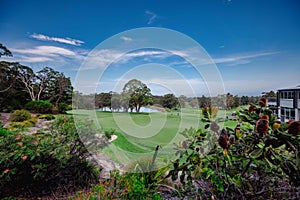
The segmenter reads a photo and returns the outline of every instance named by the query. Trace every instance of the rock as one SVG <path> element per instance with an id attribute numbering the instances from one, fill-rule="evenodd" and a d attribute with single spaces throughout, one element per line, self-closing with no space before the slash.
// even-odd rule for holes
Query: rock
<path id="1" fill-rule="evenodd" d="M 122 173 L 122 166 L 119 164 L 111 160 L 109 157 L 102 153 L 98 153 L 100 154 L 93 154 L 86 159 L 96 166 L 101 168 L 100 177 L 101 178 L 106 179 L 110 179 L 110 171 L 115 170 L 121 171 L 119 172 Z"/>

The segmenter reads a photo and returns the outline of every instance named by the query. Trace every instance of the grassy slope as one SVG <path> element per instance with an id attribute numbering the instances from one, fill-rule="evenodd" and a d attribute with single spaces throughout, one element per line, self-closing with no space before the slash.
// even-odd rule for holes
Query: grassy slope
<path id="1" fill-rule="evenodd" d="M 200 110 L 196 110 L 191 108 L 184 108 L 181 112 L 159 113 L 143 113 L 139 114 L 131 113 L 113 113 L 107 112 L 80 110 L 73 111 L 74 114 L 81 114 L 79 116 L 91 116 L 95 114 L 94 120 L 98 122 L 102 130 L 107 130 L 114 129 L 115 133 L 118 137 L 108 148 L 104 149 L 104 152 L 110 155 L 112 159 L 117 160 L 120 162 L 125 162 L 129 159 L 130 160 L 139 156 L 147 156 L 151 157 L 156 146 L 161 145 L 165 151 L 160 151 L 161 154 L 167 153 L 172 149 L 173 143 L 184 140 L 183 135 L 177 134 L 187 128 L 193 127 L 196 128 L 203 128 L 204 124 L 200 121 L 202 117 Z M 237 123 L 233 121 L 227 121 L 224 125 L 233 128 Z M 219 111 L 219 114 L 226 115 L 225 111 Z M 122 153 L 125 152 L 124 154 L 120 155 L 120 148 Z"/>

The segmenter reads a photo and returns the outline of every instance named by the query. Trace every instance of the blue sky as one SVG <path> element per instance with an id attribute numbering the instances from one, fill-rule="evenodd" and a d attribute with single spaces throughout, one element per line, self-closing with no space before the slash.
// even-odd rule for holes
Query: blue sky
<path id="1" fill-rule="evenodd" d="M 193 39 L 201 45 L 214 61 L 221 75 L 226 91 L 238 95 L 258 95 L 265 91 L 286 87 L 300 85 L 300 2 L 296 0 L 212 0 L 186 1 L 88 1 L 29 1 L 17 1 L 1 0 L 0 27 L 0 41 L 12 51 L 15 57 L 10 59 L 32 67 L 36 70 L 49 66 L 63 72 L 74 81 L 80 67 L 88 54 L 102 42 L 121 32 L 136 28 L 149 27 L 157 27 L 171 29 L 182 33 Z M 192 66 L 180 57 L 187 49 L 183 49 L 176 55 L 168 55 L 164 52 L 154 49 L 142 49 L 128 55 L 129 59 L 120 61 L 109 66 L 97 87 L 98 91 L 108 91 L 112 89 L 116 89 L 116 85 L 135 77 L 140 78 L 149 85 L 154 93 L 161 94 L 173 91 L 166 82 L 181 91 L 186 95 L 193 95 L 186 92 L 182 80 L 188 81 L 192 88 L 197 88 L 196 95 L 208 94 L 202 77 L 197 75 Z M 134 42 L 135 38 L 127 37 L 125 35 L 119 38 L 124 42 Z M 100 62 L 105 62 L 105 54 L 101 54 Z M 105 51 L 107 55 L 115 52 Z M 150 68 L 148 63 L 154 63 Z M 150 73 L 149 69 L 155 69 Z M 178 72 L 180 76 L 174 75 Z M 124 81 L 115 82 L 120 79 Z"/>

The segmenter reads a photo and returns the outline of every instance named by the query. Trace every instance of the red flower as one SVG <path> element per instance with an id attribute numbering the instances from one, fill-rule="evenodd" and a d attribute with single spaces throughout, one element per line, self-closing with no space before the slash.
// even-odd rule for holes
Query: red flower
<path id="1" fill-rule="evenodd" d="M 33 142 L 34 145 L 38 145 L 38 142 L 36 141 Z"/>
<path id="2" fill-rule="evenodd" d="M 300 134 L 300 123 L 297 121 L 293 121 L 289 123 L 288 129 L 288 133 L 292 135 L 296 136 Z"/>
<path id="3" fill-rule="evenodd" d="M 29 156 L 23 155 L 21 158 L 24 160 L 26 160 L 28 157 Z"/>
<path id="4" fill-rule="evenodd" d="M 225 131 L 223 128 L 220 133 L 220 135 L 218 141 L 219 145 L 224 149 L 229 149 L 229 135 L 230 135 L 229 131 Z"/>
<path id="5" fill-rule="evenodd" d="M 258 104 L 262 107 L 267 107 L 267 99 L 263 97 L 261 99 L 260 97 Z"/>
<path id="6" fill-rule="evenodd" d="M 7 168 L 8 169 L 6 169 L 2 172 L 5 174 L 9 172 L 11 170 Z"/>
<path id="7" fill-rule="evenodd" d="M 20 135 L 18 135 L 16 139 L 17 141 L 21 139 L 23 137 Z"/>
<path id="8" fill-rule="evenodd" d="M 20 142 L 16 144 L 19 146 L 23 146 L 23 142 Z"/>
<path id="9" fill-rule="evenodd" d="M 255 131 L 260 134 L 261 138 L 262 137 L 267 134 L 268 130 L 269 123 L 268 120 L 264 119 L 259 119 L 256 124 Z"/>
<path id="10" fill-rule="evenodd" d="M 248 107 L 249 112 L 253 112 L 256 108 L 255 106 L 251 105 L 250 104 L 249 109 Z"/>
<path id="11" fill-rule="evenodd" d="M 268 115 L 264 115 L 259 118 L 264 119 L 268 121 L 269 121 L 269 116 Z"/>

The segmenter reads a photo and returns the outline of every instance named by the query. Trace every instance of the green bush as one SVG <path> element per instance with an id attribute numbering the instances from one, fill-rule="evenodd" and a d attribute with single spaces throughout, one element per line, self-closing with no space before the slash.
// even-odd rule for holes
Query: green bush
<path id="1" fill-rule="evenodd" d="M 22 122 L 13 122 L 11 123 L 9 128 L 11 129 L 9 130 L 15 130 L 15 129 L 19 130 L 23 130 L 27 128 L 32 127 L 37 123 L 37 118 L 33 117 L 29 119 Z"/>
<path id="2" fill-rule="evenodd" d="M 3 136 L 4 136 L 10 133 L 10 131 L 3 127 L 1 123 L 0 128 L 0 137 Z"/>
<path id="3" fill-rule="evenodd" d="M 12 122 L 22 122 L 31 118 L 31 114 L 26 110 L 15 110 L 14 112 L 10 114 L 9 120 Z"/>
<path id="4" fill-rule="evenodd" d="M 31 118 L 25 121 L 26 122 L 33 124 L 31 125 L 33 126 L 37 123 L 38 119 L 35 117 L 31 117 Z"/>
<path id="5" fill-rule="evenodd" d="M 60 190 L 63 188 L 68 191 L 75 188 L 84 187 L 97 181 L 98 173 L 94 166 L 87 162 L 86 159 L 88 152 L 80 140 L 75 127 L 73 118 L 69 117 L 60 118 L 52 128 L 52 133 L 39 133 L 32 135 L 26 135 L 15 132 L 10 132 L 0 127 L 0 198 L 17 195 L 19 197 L 30 194 L 26 191 L 30 191 L 32 197 L 37 198 L 37 197 L 50 194 L 58 188 Z"/>
<path id="6" fill-rule="evenodd" d="M 69 105 L 63 102 L 61 104 L 60 102 L 58 107 L 59 113 L 66 113 L 66 111 L 71 110 L 72 110 L 72 106 Z"/>
<path id="7" fill-rule="evenodd" d="M 49 101 L 45 100 L 35 100 L 37 101 L 32 101 L 28 102 L 25 106 L 26 109 L 36 113 L 50 113 L 51 111 L 52 105 Z"/>
<path id="8" fill-rule="evenodd" d="M 37 117 L 40 119 L 52 120 L 55 119 L 55 116 L 51 114 L 42 114 Z"/>

